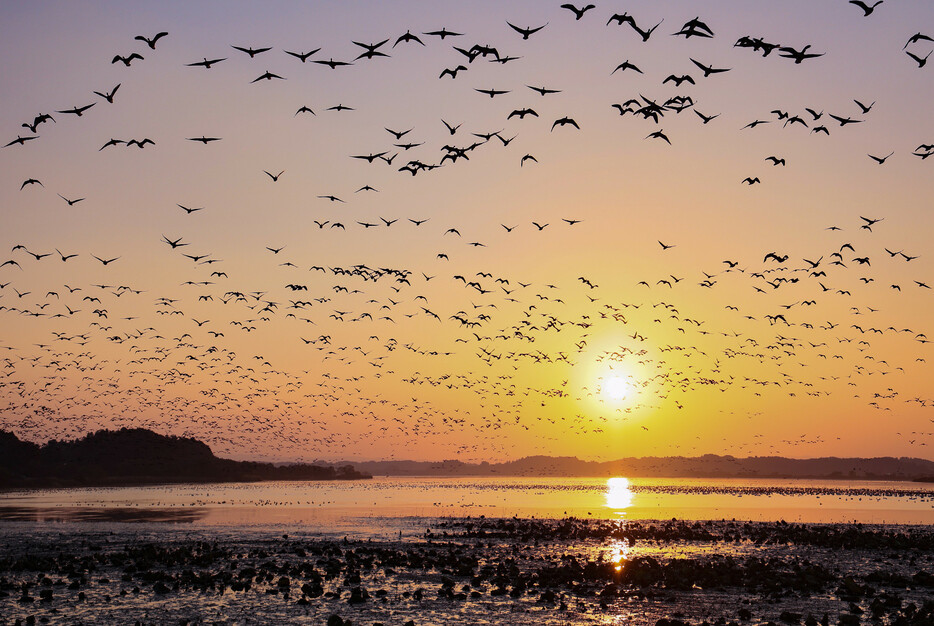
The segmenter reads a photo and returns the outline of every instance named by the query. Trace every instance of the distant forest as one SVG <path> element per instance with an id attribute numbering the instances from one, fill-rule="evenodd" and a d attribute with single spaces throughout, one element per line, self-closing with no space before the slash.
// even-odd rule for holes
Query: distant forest
<path id="1" fill-rule="evenodd" d="M 325 466 L 304 464 L 276 465 L 268 463 L 239 461 L 217 458 L 206 444 L 195 439 L 161 435 L 145 429 L 123 429 L 115 431 L 102 430 L 75 441 L 51 441 L 42 446 L 20 440 L 12 433 L 0 430 L 0 488 L 134 485 L 156 483 L 202 482 L 232 482 L 274 480 L 342 480 L 372 478 L 367 474 L 356 471 L 352 465 Z"/>
<path id="2" fill-rule="evenodd" d="M 496 476 L 605 477 L 615 476 L 673 478 L 762 478 L 884 480 L 930 480 L 934 475 L 934 461 L 908 457 L 848 458 L 831 457 L 807 459 L 798 459 L 779 457 L 755 457 L 741 458 L 717 455 L 705 455 L 697 457 L 657 457 L 625 458 L 609 461 L 587 461 L 572 457 L 533 456 L 502 463 L 469 463 L 453 460 L 439 462 L 395 461 L 355 462 L 355 467 L 361 471 L 383 476 Z"/>

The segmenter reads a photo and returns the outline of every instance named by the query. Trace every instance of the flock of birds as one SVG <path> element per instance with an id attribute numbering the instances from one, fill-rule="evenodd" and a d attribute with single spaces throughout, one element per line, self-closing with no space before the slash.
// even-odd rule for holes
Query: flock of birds
<path id="1" fill-rule="evenodd" d="M 182 271 L 174 288 L 145 273 L 129 280 L 118 268 L 140 254 L 131 243 L 108 250 L 75 249 L 67 240 L 21 239 L 15 230 L 3 229 L 7 255 L 0 262 L 0 427 L 35 440 L 80 436 L 93 429 L 138 426 L 198 437 L 219 450 L 252 457 L 333 458 L 366 455 L 433 455 L 410 446 L 428 444 L 467 459 L 561 450 L 572 439 L 605 456 L 618 453 L 617 425 L 631 419 L 633 441 L 652 435 L 654 414 L 701 422 L 715 411 L 709 400 L 740 398 L 753 425 L 767 403 L 820 413 L 824 397 L 853 397 L 866 409 L 931 417 L 934 398 L 900 390 L 908 374 L 924 370 L 934 329 L 898 324 L 898 294 L 929 291 L 934 279 L 918 271 L 924 251 L 896 247 L 884 233 L 893 220 L 882 211 L 827 226 L 823 246 L 803 254 L 767 249 L 757 258 L 727 258 L 670 272 L 666 263 L 683 243 L 647 236 L 659 273 L 613 285 L 575 268 L 570 257 L 563 277 L 526 279 L 494 256 L 472 257 L 465 251 L 497 248 L 504 256 L 522 237 L 549 236 L 550 244 L 600 227 L 601 216 L 580 205 L 559 219 L 496 220 L 487 231 L 465 227 L 467 219 L 435 209 L 412 215 L 366 215 L 355 210 L 357 197 L 378 205 L 395 188 L 454 167 L 464 168 L 506 149 L 518 177 L 546 159 L 521 147 L 530 121 L 541 117 L 540 135 L 597 132 L 567 112 L 544 118 L 551 109 L 536 104 L 502 108 L 503 130 L 471 128 L 470 120 L 435 120 L 445 139 L 436 145 L 387 119 L 371 150 L 342 154 L 348 168 L 362 166 L 392 173 L 378 189 L 366 178 L 345 193 L 324 189 L 313 200 L 334 210 L 313 214 L 300 226 L 315 234 L 345 234 L 338 259 L 351 250 L 362 261 L 348 264 L 281 242 L 257 241 L 249 255 L 261 267 L 261 284 L 186 234 L 186 220 L 220 220 L 210 209 L 182 200 L 172 208 L 177 230 L 147 232 L 142 237 L 163 247 L 152 263 Z M 293 50 L 242 45 L 186 62 L 180 72 L 216 71 L 216 66 L 258 62 L 314 64 L 335 71 L 412 51 L 450 49 L 455 62 L 439 70 L 441 88 L 470 76 L 476 63 L 521 64 L 523 56 L 509 54 L 557 25 L 508 19 L 500 45 L 472 44 L 468 33 L 417 28 L 374 42 L 352 41 L 357 57 L 338 60 L 319 49 Z M 730 120 L 715 110 L 700 110 L 689 92 L 661 99 L 638 94 L 607 106 L 607 121 L 625 116 L 652 125 L 644 140 L 678 148 L 678 140 L 661 123 L 688 110 L 702 126 L 731 124 L 743 134 L 767 124 L 828 137 L 872 120 L 877 104 L 854 98 L 849 109 L 773 110 L 749 120 Z M 131 87 L 129 78 L 68 108 L 52 106 L 28 117 L 0 154 L 8 165 L 26 151 L 55 150 L 58 129 L 119 106 Z M 716 24 L 697 16 L 672 28 L 594 6 L 562 5 L 562 19 L 607 28 L 628 27 L 642 44 L 664 37 L 692 40 L 724 39 Z M 795 445 L 829 443 L 824 432 L 768 441 L 761 433 L 713 444 L 700 424 L 696 447 L 676 444 L 681 453 L 715 450 L 792 454 Z M 15 183 L 19 197 L 41 193 L 70 210 L 91 210 L 95 190 L 65 191 L 42 169 Z M 810 44 L 791 46 L 741 34 L 730 48 L 810 64 L 833 52 Z M 131 72 L 176 43 L 170 30 L 135 36 L 136 48 L 114 56 L 111 63 Z M 471 86 L 492 107 L 509 93 L 549 103 L 567 89 L 562 85 Z M 733 69 L 703 62 L 700 51 L 686 60 L 696 71 L 657 77 L 664 88 L 687 89 Z M 417 265 L 405 268 L 383 260 L 362 233 L 372 230 L 416 249 Z M 90 138 L 89 152 L 177 149 L 169 138 Z M 905 61 L 923 69 L 934 47 L 933 38 L 918 31 L 904 42 Z M 359 107 L 340 103 L 329 106 L 302 105 L 286 115 L 311 119 L 354 112 Z M 898 436 L 921 456 L 933 434 L 916 420 Z M 195 132 L 175 142 L 223 152 L 225 135 Z M 256 171 L 270 185 L 282 185 L 302 174 L 298 164 Z M 614 375 L 626 379 L 626 400 L 607 397 L 601 387 Z M 245 75 L 245 84 L 294 80 L 286 70 Z M 608 76 L 644 74 L 637 60 L 606 67 Z M 934 144 L 921 138 L 905 154 L 921 161 L 934 154 Z M 758 168 L 786 168 L 786 154 L 765 155 Z M 887 7 L 851 0 L 868 18 Z M 757 186 L 761 177 L 754 173 L 727 184 Z M 894 152 L 866 156 L 886 167 Z M 600 373 L 583 381 L 577 372 L 596 367 Z"/>

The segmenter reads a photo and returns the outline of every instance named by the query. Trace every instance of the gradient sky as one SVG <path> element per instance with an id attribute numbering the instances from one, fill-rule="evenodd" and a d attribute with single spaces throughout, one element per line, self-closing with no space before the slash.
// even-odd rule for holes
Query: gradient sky
<path id="1" fill-rule="evenodd" d="M 934 4 L 886 1 L 869 16 L 845 0 L 826 2 L 601 2 L 579 20 L 557 2 L 313 2 L 5 3 L 0 9 L 2 143 L 38 137 L 0 149 L 1 262 L 0 315 L 0 427 L 33 441 L 76 437 L 97 429 L 139 426 L 204 440 L 223 456 L 260 459 L 509 459 L 533 453 L 597 459 L 651 455 L 934 456 L 932 306 L 933 161 L 920 157 L 934 141 L 932 70 L 910 58 L 934 51 L 931 40 L 905 44 L 917 32 L 934 36 Z M 801 62 L 733 45 L 742 36 L 824 54 Z M 667 108 L 658 122 L 611 107 L 635 99 L 634 109 L 678 96 L 692 99 L 681 113 Z M 440 165 L 445 145 L 471 149 L 464 158 L 413 175 L 399 169 L 410 161 Z M 711 27 L 713 38 L 673 36 L 695 16 Z M 630 26 L 606 21 L 626 11 L 643 30 L 661 23 L 645 43 Z M 475 44 L 493 46 L 510 62 L 460 54 Z M 385 38 L 385 57 L 353 59 Z M 43 113 L 55 117 L 32 132 L 20 125 Z M 133 37 L 168 32 L 152 49 Z M 525 40 L 506 24 L 543 29 Z M 110 59 L 134 52 L 144 56 L 127 67 Z M 729 72 L 704 76 L 691 59 Z M 273 49 L 250 58 L 230 46 Z M 463 34 L 443 39 L 423 33 L 443 28 Z M 695 84 L 662 82 L 670 75 L 690 75 Z M 153 140 L 144 149 L 106 141 Z M 313 60 L 355 61 L 333 70 Z M 317 50 L 305 63 L 284 53 Z M 187 64 L 224 57 L 211 70 Z M 59 112 L 94 103 L 81 117 Z M 394 43 L 409 30 L 423 41 Z M 111 104 L 98 96 L 120 84 Z M 381 153 L 393 162 L 351 158 Z M 286 79 L 251 81 L 268 71 Z M 464 64 L 454 80 L 439 73 Z M 626 60 L 641 70 L 612 71 Z M 805 122 L 787 125 L 776 110 Z M 542 97 L 528 86 L 560 90 Z M 507 90 L 492 99 L 476 89 Z M 566 116 L 580 127 L 552 126 Z M 219 137 L 207 146 L 186 138 Z"/>

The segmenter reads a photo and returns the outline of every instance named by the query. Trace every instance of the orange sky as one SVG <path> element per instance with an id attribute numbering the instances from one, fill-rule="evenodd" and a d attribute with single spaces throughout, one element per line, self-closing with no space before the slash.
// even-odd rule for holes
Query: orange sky
<path id="1" fill-rule="evenodd" d="M 934 456 L 931 328 L 932 161 L 920 156 L 933 151 L 931 67 L 918 64 L 934 47 L 919 31 L 934 36 L 934 8 L 926 3 L 885 3 L 868 16 L 847 2 L 602 3 L 578 20 L 558 3 L 522 2 L 281 3 L 270 9 L 246 3 L 161 3 L 143 8 L 42 2 L 0 7 L 0 54 L 9 62 L 0 83 L 4 135 L 0 167 L 0 427 L 37 442 L 127 425 L 198 437 L 222 455 L 260 459 L 506 459 L 535 453 L 604 458 L 653 455 Z M 824 55 L 797 64 L 777 48 L 769 54 L 733 44 L 743 36 Z M 694 17 L 710 27 L 713 37 L 675 35 Z M 642 31 L 661 23 L 645 42 L 628 23 L 606 22 L 626 10 Z M 463 55 L 474 45 L 495 47 L 501 58 Z M 382 40 L 386 57 L 353 59 Z M 507 24 L 542 29 L 525 40 Z M 165 32 L 153 48 L 133 37 Z M 271 49 L 252 58 L 231 46 Z M 657 122 L 645 114 L 652 102 L 664 107 Z M 726 72 L 705 75 L 691 59 Z M 148 139 L 144 148 L 107 142 Z M 285 53 L 317 50 L 304 62 Z M 62 111 L 95 103 L 79 117 Z M 142 55 L 127 67 L 113 56 Z M 44 112 L 55 119 L 24 129 Z M 189 64 L 224 58 L 210 69 Z M 425 44 L 398 39 L 409 30 Z M 668 75 L 692 77 L 677 87 Z M 354 63 L 329 69 L 328 59 Z M 443 28 L 460 36 L 428 35 Z M 439 74 L 462 65 L 455 78 Z"/>

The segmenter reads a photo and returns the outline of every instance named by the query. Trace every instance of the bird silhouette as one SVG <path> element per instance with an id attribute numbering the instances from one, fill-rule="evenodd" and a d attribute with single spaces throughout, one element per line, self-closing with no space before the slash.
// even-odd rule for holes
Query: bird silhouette
<path id="1" fill-rule="evenodd" d="M 881 165 L 885 163 L 889 157 L 891 157 L 894 153 L 894 151 L 883 157 L 875 156 L 871 154 L 868 154 L 869 158 Z"/>
<path id="2" fill-rule="evenodd" d="M 93 93 L 105 99 L 107 102 L 112 104 L 114 102 L 113 98 L 119 88 L 120 88 L 121 84 L 119 83 L 109 92 L 101 93 L 103 92 L 94 91 Z"/>
<path id="3" fill-rule="evenodd" d="M 779 55 L 786 58 L 794 59 L 794 64 L 800 64 L 805 60 L 819 57 L 824 55 L 826 53 L 808 53 L 807 50 L 812 46 L 808 44 L 799 51 L 792 47 L 785 46 L 779 48 Z"/>
<path id="4" fill-rule="evenodd" d="M 268 51 L 272 49 L 271 47 L 260 48 L 254 49 L 251 47 L 243 47 L 231 45 L 233 49 L 243 52 L 248 55 L 251 59 L 260 54 Z"/>
<path id="5" fill-rule="evenodd" d="M 475 88 L 475 91 L 488 95 L 492 98 L 498 95 L 503 95 L 511 92 L 508 90 L 484 89 Z"/>
<path id="6" fill-rule="evenodd" d="M 285 80 L 285 78 L 279 75 L 267 71 L 250 82 L 255 83 L 261 80 L 267 80 L 267 81 L 275 79 Z"/>
<path id="7" fill-rule="evenodd" d="M 64 196 L 60 194 L 58 194 L 60 198 L 62 198 L 68 205 L 69 206 L 73 206 L 79 202 L 80 202 L 86 199 L 85 198 L 69 199 Z"/>
<path id="8" fill-rule="evenodd" d="M 127 56 L 117 55 L 114 56 L 111 62 L 113 64 L 118 62 L 122 62 L 126 67 L 130 67 L 132 62 L 137 59 L 144 60 L 144 57 L 139 54 L 134 52 Z"/>
<path id="9" fill-rule="evenodd" d="M 399 37 L 398 37 L 392 47 L 395 48 L 398 44 L 403 43 L 415 42 L 423 46 L 426 46 L 418 37 L 407 30 L 406 33 Z"/>
<path id="10" fill-rule="evenodd" d="M 447 37 L 451 37 L 462 36 L 463 33 L 449 31 L 444 28 L 442 29 L 423 33 L 423 34 L 432 36 L 436 36 L 443 40 Z"/>
<path id="11" fill-rule="evenodd" d="M 662 129 L 660 129 L 651 133 L 644 138 L 647 139 L 652 138 L 656 139 L 660 139 L 671 145 L 669 138 L 664 133 Z"/>
<path id="12" fill-rule="evenodd" d="M 547 23 L 541 26 L 533 28 L 532 27 L 522 28 L 518 27 L 507 21 L 507 25 L 509 26 L 518 33 L 522 35 L 522 40 L 527 40 L 533 34 L 543 29 L 547 24 Z"/>
<path id="13" fill-rule="evenodd" d="M 711 38 L 715 35 L 708 25 L 697 17 L 685 23 L 679 31 L 672 34 L 675 36 L 684 36 L 687 40 L 691 37 Z"/>
<path id="14" fill-rule="evenodd" d="M 574 13 L 576 20 L 580 20 L 589 10 L 596 8 L 594 4 L 589 4 L 583 7 L 579 8 L 572 4 L 568 3 L 566 4 L 562 4 L 560 8 L 566 9 Z"/>
<path id="15" fill-rule="evenodd" d="M 202 66 L 209 69 L 214 65 L 223 61 L 227 58 L 220 58 L 208 60 L 205 56 L 201 62 L 188 63 L 187 66 L 192 67 Z"/>
<path id="16" fill-rule="evenodd" d="M 864 13 L 864 17 L 867 17 L 872 14 L 876 7 L 882 4 L 884 0 L 878 0 L 871 5 L 867 5 L 866 3 L 861 0 L 849 0 L 849 3 L 857 6 L 862 9 Z"/>
<path id="17" fill-rule="evenodd" d="M 564 126 L 568 125 L 572 126 L 580 131 L 580 127 L 574 119 L 567 117 L 563 117 L 554 121 L 552 125 L 551 130 L 553 131 L 556 126 Z"/>
<path id="18" fill-rule="evenodd" d="M 318 48 L 307 52 L 296 52 L 285 50 L 283 50 L 285 53 L 298 59 L 304 64 L 307 60 L 309 58 L 321 50 Z"/>
<path id="19" fill-rule="evenodd" d="M 919 57 L 911 52 L 906 50 L 906 54 L 911 58 L 918 64 L 918 69 L 923 68 L 926 64 L 927 60 L 930 56 L 933 51 L 929 51 L 928 54 L 923 57 Z"/>
<path id="20" fill-rule="evenodd" d="M 143 41 L 151 49 L 155 50 L 157 42 L 162 38 L 168 35 L 168 32 L 163 31 L 159 32 L 150 38 L 142 35 L 138 35 L 133 38 L 136 40 Z"/>
<path id="21" fill-rule="evenodd" d="M 27 141 L 33 141 L 34 139 L 38 139 L 38 137 L 20 137 L 18 134 L 15 139 L 2 147 L 8 148 L 11 146 L 16 145 L 25 146 Z"/>
<path id="22" fill-rule="evenodd" d="M 712 74 L 725 72 L 730 71 L 730 68 L 713 68 L 712 66 L 708 66 L 701 63 L 692 58 L 690 60 L 700 69 L 703 71 L 705 79 Z"/>
<path id="23" fill-rule="evenodd" d="M 632 70 L 640 74 L 643 74 L 642 70 L 633 64 L 626 60 L 615 67 L 611 74 L 612 75 L 617 71 L 621 71 Z"/>
<path id="24" fill-rule="evenodd" d="M 529 85 L 525 85 L 530 89 L 537 92 L 542 96 L 545 96 L 550 94 L 554 94 L 561 93 L 561 90 L 551 89 L 544 87 L 537 87 Z"/>
<path id="25" fill-rule="evenodd" d="M 93 107 L 97 103 L 93 103 L 80 107 L 74 107 L 69 110 L 65 110 L 57 111 L 58 113 L 69 114 L 73 114 L 79 117 L 83 116 L 83 113 Z"/>
<path id="26" fill-rule="evenodd" d="M 462 65 L 458 65 L 453 68 L 447 68 L 442 71 L 439 76 L 439 79 L 447 75 L 451 76 L 452 79 L 456 79 L 458 72 L 467 70 L 467 67 Z"/>

